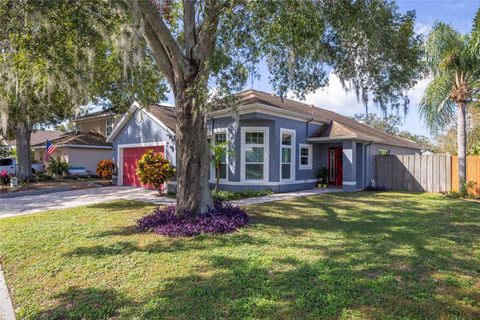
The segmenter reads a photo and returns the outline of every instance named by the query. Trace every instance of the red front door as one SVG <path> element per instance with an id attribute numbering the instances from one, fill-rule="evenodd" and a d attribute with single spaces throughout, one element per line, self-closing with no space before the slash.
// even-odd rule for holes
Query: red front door
<path id="1" fill-rule="evenodd" d="M 330 185 L 338 186 L 342 186 L 343 174 L 343 152 L 342 147 L 329 147 L 328 152 L 328 172 L 329 174 L 328 179 Z"/>
<path id="2" fill-rule="evenodd" d="M 154 146 L 152 147 L 142 147 L 128 148 L 124 148 L 123 153 L 123 186 L 130 186 L 139 187 L 143 186 L 139 179 L 137 173 L 136 175 L 137 163 L 146 151 L 152 149 L 156 153 L 161 153 L 164 155 L 164 146 Z M 144 186 L 148 188 L 153 188 L 150 186 Z"/>

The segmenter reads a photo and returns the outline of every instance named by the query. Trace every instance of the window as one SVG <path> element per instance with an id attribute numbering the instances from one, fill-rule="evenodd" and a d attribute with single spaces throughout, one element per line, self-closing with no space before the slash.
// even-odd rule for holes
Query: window
<path id="1" fill-rule="evenodd" d="M 312 156 L 313 158 L 312 151 L 312 145 L 308 144 L 300 144 L 300 155 L 299 153 L 300 162 L 299 169 L 303 170 L 312 169 Z"/>
<path id="2" fill-rule="evenodd" d="M 390 154 L 390 150 L 380 149 L 378 151 L 378 155 L 385 156 L 391 155 Z"/>
<path id="3" fill-rule="evenodd" d="M 330 150 L 330 162 L 329 167 L 330 165 L 329 180 L 331 181 L 335 181 L 335 150 L 336 149 L 332 148 Z"/>
<path id="4" fill-rule="evenodd" d="M 294 163 L 292 154 L 294 154 L 293 150 L 295 145 L 295 131 L 284 129 L 280 129 L 281 143 L 281 152 L 280 156 L 281 160 L 281 167 L 280 172 L 281 176 L 281 180 L 294 180 Z"/>
<path id="5" fill-rule="evenodd" d="M 263 128 L 243 127 L 242 129 L 242 164 L 243 170 L 242 175 L 242 179 L 248 181 L 263 181 L 268 180 L 268 128 Z"/>
<path id="6" fill-rule="evenodd" d="M 227 179 L 227 160 L 226 151 L 221 160 L 221 162 L 219 170 L 219 175 L 220 179 Z M 226 133 L 215 133 L 214 136 L 214 143 L 215 145 L 219 144 L 224 143 L 228 140 L 227 139 Z M 218 172 L 218 168 L 215 168 L 214 173 L 215 171 L 214 179 L 216 179 Z M 226 144 L 225 146 L 225 150 L 227 148 Z"/>
<path id="7" fill-rule="evenodd" d="M 13 160 L 11 159 L 0 159 L 0 166 L 12 166 L 13 164 Z"/>
<path id="8" fill-rule="evenodd" d="M 113 118 L 107 118 L 106 121 L 106 135 L 108 136 L 112 133 L 114 124 L 114 122 Z"/>

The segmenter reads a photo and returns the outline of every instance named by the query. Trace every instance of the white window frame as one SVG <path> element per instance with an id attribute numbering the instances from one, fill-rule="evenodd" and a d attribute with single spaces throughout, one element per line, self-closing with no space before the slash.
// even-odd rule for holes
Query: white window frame
<path id="1" fill-rule="evenodd" d="M 215 140 L 215 135 L 218 134 L 225 134 L 226 136 L 227 147 L 226 164 L 226 178 L 224 179 L 220 178 L 219 181 L 222 182 L 227 182 L 229 178 L 229 158 L 228 151 L 230 148 L 229 138 L 228 131 L 226 128 L 217 128 L 210 137 L 211 141 L 209 142 L 213 145 L 215 145 L 216 141 Z M 212 183 L 216 183 L 215 168 L 214 164 L 211 161 L 210 166 L 210 182 Z"/>
<path id="2" fill-rule="evenodd" d="M 313 167 L 313 145 L 311 144 L 299 144 L 299 169 L 302 170 L 311 170 Z M 303 149 L 307 149 L 309 150 L 308 159 L 308 164 L 306 165 L 302 165 L 301 159 L 302 157 L 301 150 Z"/>
<path id="3" fill-rule="evenodd" d="M 240 167 L 241 175 L 241 182 L 251 184 L 260 183 L 264 183 L 269 181 L 269 134 L 269 127 L 241 127 L 241 147 L 240 151 L 241 155 L 241 169 Z M 264 132 L 264 142 L 262 145 L 258 144 L 248 145 L 255 147 L 255 146 L 264 148 L 263 179 L 256 180 L 246 179 L 246 173 L 245 150 L 246 146 L 245 142 L 246 132 Z"/>
<path id="4" fill-rule="evenodd" d="M 114 121 L 113 117 L 111 118 L 107 118 L 105 121 L 106 124 L 105 131 L 107 137 L 113 132 L 114 128 Z M 108 132 L 109 126 L 109 120 L 111 120 L 111 129 L 110 133 Z"/>
<path id="5" fill-rule="evenodd" d="M 296 131 L 291 129 L 280 128 L 280 139 L 279 143 L 280 147 L 279 162 L 280 165 L 279 172 L 280 181 L 295 181 L 295 159 L 296 151 L 295 153 L 296 139 Z M 290 175 L 290 179 L 283 179 L 282 176 L 282 169 L 283 161 L 282 152 L 283 148 L 287 148 L 291 149 Z M 282 137 L 283 133 L 290 134 L 292 138 L 291 141 L 291 145 L 289 146 L 284 146 L 282 143 Z"/>

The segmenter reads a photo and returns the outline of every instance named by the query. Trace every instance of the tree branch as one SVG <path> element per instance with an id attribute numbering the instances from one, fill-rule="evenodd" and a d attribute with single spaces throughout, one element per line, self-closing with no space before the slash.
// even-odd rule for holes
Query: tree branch
<path id="1" fill-rule="evenodd" d="M 168 58 L 174 69 L 175 75 L 182 78 L 189 78 L 194 72 L 193 67 L 183 53 L 179 45 L 172 35 L 165 23 L 161 14 L 158 9 L 152 1 L 153 0 L 143 1 L 139 0 L 137 3 L 140 10 L 151 25 L 152 30 L 163 47 Z"/>
<path id="2" fill-rule="evenodd" d="M 172 89 L 174 86 L 174 74 L 172 65 L 168 56 L 153 30 L 150 23 L 146 20 L 142 18 L 143 22 L 144 36 L 150 48 L 152 49 L 154 58 L 157 66 L 162 74 L 163 74 L 169 83 Z"/>
<path id="3" fill-rule="evenodd" d="M 199 69 L 203 68 L 205 61 L 210 58 L 214 51 L 217 33 L 218 24 L 219 22 L 220 6 L 217 1 L 213 0 L 207 0 L 205 4 L 205 11 L 203 20 L 198 33 L 198 40 L 196 45 L 193 51 L 195 55 L 195 59 L 199 64 Z"/>
<path id="4" fill-rule="evenodd" d="M 184 0 L 183 3 L 184 12 L 183 19 L 184 26 L 185 48 L 185 52 L 187 59 L 191 59 L 193 55 L 192 51 L 197 41 L 196 36 L 197 36 L 196 32 L 195 9 L 195 0 Z"/>

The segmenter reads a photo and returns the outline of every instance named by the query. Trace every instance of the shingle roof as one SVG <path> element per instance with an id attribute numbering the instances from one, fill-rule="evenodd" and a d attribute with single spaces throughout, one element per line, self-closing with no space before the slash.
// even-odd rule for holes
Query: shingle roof
<path id="1" fill-rule="evenodd" d="M 62 134 L 61 132 L 50 130 L 41 130 L 33 132 L 32 131 L 30 142 L 32 146 L 41 143 L 45 143 L 47 139 L 48 140 L 53 140 L 59 138 Z M 8 140 L 7 139 L 6 144 L 12 147 L 16 147 L 16 140 Z"/>
<path id="2" fill-rule="evenodd" d="M 100 111 L 89 113 L 79 116 L 73 120 L 82 120 L 92 118 L 108 116 L 112 116 L 116 114 L 115 113 L 111 111 L 107 111 L 103 110 Z"/>
<path id="3" fill-rule="evenodd" d="M 170 129 L 175 132 L 176 126 L 176 112 L 174 107 L 167 106 L 161 105 L 151 105 L 147 107 L 147 111 L 149 112 L 163 123 Z"/>
<path id="4" fill-rule="evenodd" d="M 106 138 L 100 133 L 94 130 L 87 132 L 72 132 L 61 135 L 59 138 L 51 140 L 52 143 L 56 145 L 65 145 L 88 146 L 100 146 L 111 147 L 112 144 L 106 142 Z M 45 146 L 46 142 L 44 142 L 31 146 L 34 147 L 38 147 Z"/>
<path id="5" fill-rule="evenodd" d="M 358 122 L 352 119 L 331 111 L 289 99 L 283 99 L 277 96 L 260 91 L 251 89 L 237 93 L 236 96 L 239 100 L 240 104 L 260 103 L 279 108 L 312 116 L 328 123 L 311 135 L 310 138 L 321 137 L 328 137 L 332 138 L 344 136 L 350 136 L 367 141 L 372 141 L 383 144 L 399 146 L 417 149 L 421 149 L 416 143 L 396 135 L 390 134 Z"/>

